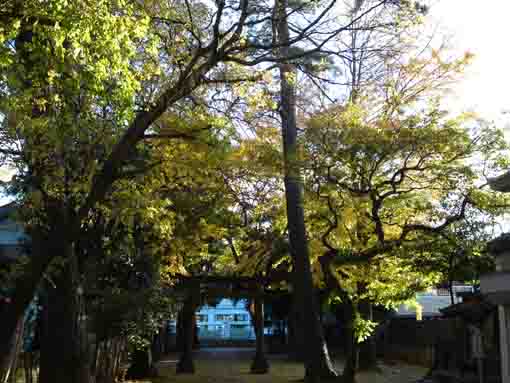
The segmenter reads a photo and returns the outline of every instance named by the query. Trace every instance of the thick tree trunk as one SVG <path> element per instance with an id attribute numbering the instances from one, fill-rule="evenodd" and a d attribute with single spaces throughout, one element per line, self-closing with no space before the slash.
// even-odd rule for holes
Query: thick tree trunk
<path id="1" fill-rule="evenodd" d="M 197 318 L 195 313 L 194 311 L 193 318 L 193 349 L 195 350 L 200 348 L 199 333 L 199 331 L 197 323 Z"/>
<path id="2" fill-rule="evenodd" d="M 92 381 L 89 353 L 86 336 L 81 322 L 80 295 L 77 291 L 77 277 L 76 260 L 70 243 L 64 243 L 62 249 L 65 265 L 58 275 L 52 278 L 54 286 L 47 284 L 47 297 L 43 315 L 44 324 L 42 334 L 39 383 L 88 383 Z"/>
<path id="3" fill-rule="evenodd" d="M 96 383 L 113 383 L 124 380 L 122 364 L 125 358 L 127 343 L 125 339 L 120 337 L 110 338 L 103 341 L 98 344 L 95 357 L 95 375 Z"/>
<path id="4" fill-rule="evenodd" d="M 175 350 L 179 352 L 183 352 L 184 348 L 184 328 L 183 313 L 183 309 L 180 309 L 177 315 L 176 326 L 176 335 L 175 346 Z"/>
<path id="5" fill-rule="evenodd" d="M 359 353 L 358 342 L 357 344 L 354 328 L 354 324 L 356 313 L 356 308 L 354 303 L 347 298 L 344 304 L 344 320 L 346 337 L 345 358 L 345 364 L 342 376 L 343 383 L 356 383 L 356 374 L 358 367 Z"/>
<path id="6" fill-rule="evenodd" d="M 298 305 L 294 303 L 292 305 L 291 312 L 289 313 L 288 328 L 288 341 L 289 355 L 290 359 L 296 361 L 301 362 L 305 362 L 305 355 L 306 345 L 304 337 L 304 331 L 300 330 L 302 321 L 300 318 L 298 310 Z"/>
<path id="7" fill-rule="evenodd" d="M 142 350 L 135 350 L 131 357 L 131 363 L 128 370 L 126 374 L 126 378 L 130 380 L 139 380 L 154 377 L 158 374 L 156 371 L 153 364 L 153 360 L 151 351 L 150 347 Z"/>
<path id="8" fill-rule="evenodd" d="M 166 321 L 165 324 L 159 328 L 158 333 L 154 336 L 151 348 L 152 348 L 152 354 L 154 362 L 158 362 L 166 352 L 167 335 L 166 330 Z"/>
<path id="9" fill-rule="evenodd" d="M 360 349 L 357 341 L 354 327 L 354 323 L 358 314 L 358 303 L 351 301 L 347 296 L 343 297 L 344 302 L 343 306 L 344 312 L 344 320 L 346 332 L 346 346 L 345 365 L 342 374 L 342 383 L 355 383 L 359 365 L 359 353 Z"/>
<path id="10" fill-rule="evenodd" d="M 184 304 L 182 312 L 183 340 L 183 346 L 182 353 L 180 359 L 178 363 L 176 372 L 179 374 L 187 373 L 192 375 L 195 371 L 193 359 L 193 345 L 194 341 L 193 332 L 193 318 L 195 309 L 195 305 L 192 297 L 189 297 Z"/>
<path id="11" fill-rule="evenodd" d="M 283 63 L 279 65 L 281 87 L 280 91 L 281 99 L 280 111 L 282 123 L 283 149 L 284 155 L 285 193 L 286 197 L 288 226 L 291 253 L 293 260 L 294 283 L 293 287 L 295 300 L 298 304 L 298 310 L 301 321 L 298 331 L 304 331 L 306 343 L 305 366 L 305 381 L 323 381 L 337 377 L 329 356 L 328 350 L 324 340 L 322 326 L 318 314 L 318 307 L 313 284 L 304 216 L 303 186 L 298 158 L 297 141 L 297 124 L 296 117 L 295 88 L 294 84 L 296 73 L 294 66 L 289 63 Z M 283 58 L 289 55 L 289 31 L 286 13 L 288 6 L 287 0 L 279 0 L 276 4 L 278 43 L 283 44 L 280 53 Z"/>
<path id="12" fill-rule="evenodd" d="M 265 356 L 264 343 L 264 313 L 262 297 L 257 295 L 254 302 L 255 307 L 254 324 L 256 335 L 256 351 L 254 359 L 251 366 L 251 372 L 255 374 L 266 374 L 269 370 L 269 365 Z"/>

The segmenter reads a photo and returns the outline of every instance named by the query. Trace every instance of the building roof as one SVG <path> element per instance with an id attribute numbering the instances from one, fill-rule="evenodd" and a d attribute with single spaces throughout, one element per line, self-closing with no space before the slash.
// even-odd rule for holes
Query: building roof
<path id="1" fill-rule="evenodd" d="M 15 202 L 12 202 L 5 205 L 1 206 L 0 207 L 0 221 L 5 219 L 9 217 L 8 216 L 15 212 L 16 206 Z"/>
<path id="2" fill-rule="evenodd" d="M 489 182 L 490 185 L 493 190 L 501 192 L 510 192 L 510 171 L 507 172 L 497 177 L 490 179 Z"/>
<path id="3" fill-rule="evenodd" d="M 445 317 L 459 317 L 470 323 L 480 323 L 491 313 L 496 309 L 496 306 L 488 301 L 480 294 L 472 294 L 470 298 L 465 297 L 465 301 L 440 309 L 440 310 Z"/>
<path id="4" fill-rule="evenodd" d="M 497 256 L 501 254 L 510 250 L 510 233 L 505 233 L 500 236 L 490 241 L 487 245 L 487 249 L 492 256 Z"/>

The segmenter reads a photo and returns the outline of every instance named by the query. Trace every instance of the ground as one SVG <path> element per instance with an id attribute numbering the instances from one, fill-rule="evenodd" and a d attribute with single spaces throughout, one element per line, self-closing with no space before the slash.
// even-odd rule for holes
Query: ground
<path id="1" fill-rule="evenodd" d="M 303 378 L 304 372 L 301 364 L 288 361 L 285 356 L 270 355 L 270 373 L 265 375 L 256 375 L 250 374 L 250 364 L 254 351 L 250 349 L 217 348 L 215 349 L 203 349 L 195 353 L 195 362 L 196 373 L 192 375 L 175 375 L 175 366 L 179 356 L 173 354 L 158 363 L 159 378 L 145 382 L 150 383 L 170 383 L 174 382 L 187 383 L 271 383 L 295 382 Z M 425 375 L 426 369 L 422 367 L 401 364 L 389 365 L 382 364 L 381 373 L 359 373 L 358 383 L 414 383 Z M 341 361 L 335 360 L 335 366 L 339 371 L 342 366 Z"/>

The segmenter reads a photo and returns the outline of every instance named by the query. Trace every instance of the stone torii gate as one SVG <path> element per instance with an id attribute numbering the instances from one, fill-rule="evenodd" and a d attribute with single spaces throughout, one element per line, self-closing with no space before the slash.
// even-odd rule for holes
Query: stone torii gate
<path id="1" fill-rule="evenodd" d="M 260 277 L 202 276 L 180 276 L 179 281 L 173 289 L 183 293 L 183 299 L 182 320 L 184 324 L 183 333 L 184 346 L 177 367 L 177 374 L 193 374 L 195 370 L 193 359 L 193 318 L 195 311 L 200 305 L 202 296 L 213 297 L 246 298 L 252 298 L 254 302 L 254 323 L 256 339 L 256 350 L 251 367 L 251 372 L 255 374 L 264 374 L 270 371 L 264 348 L 264 299 L 269 293 L 265 286 L 275 281 Z"/>

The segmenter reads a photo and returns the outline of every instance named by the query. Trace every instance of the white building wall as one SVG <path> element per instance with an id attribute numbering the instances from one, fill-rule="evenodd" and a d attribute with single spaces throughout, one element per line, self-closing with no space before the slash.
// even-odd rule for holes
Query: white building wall
<path id="1" fill-rule="evenodd" d="M 416 300 L 422 307 L 422 316 L 432 316 L 441 315 L 440 310 L 451 305 L 451 298 L 449 292 L 444 289 L 435 289 L 435 288 L 423 293 L 418 293 L 416 296 Z M 458 286 L 454 286 L 454 303 L 458 303 L 463 302 L 461 298 L 456 296 L 456 293 L 460 292 L 473 291 L 472 286 L 467 286 L 462 285 Z M 416 316 L 416 309 L 401 305 L 397 310 L 397 315 L 404 316 Z"/>
<path id="2" fill-rule="evenodd" d="M 207 318 L 207 321 L 196 321 L 199 328 L 199 337 L 213 337 L 247 339 L 255 339 L 255 334 L 251 322 L 249 313 L 246 309 L 244 300 L 235 302 L 230 299 L 222 299 L 218 305 L 214 307 L 210 306 L 202 306 L 196 313 L 199 318 Z"/>

